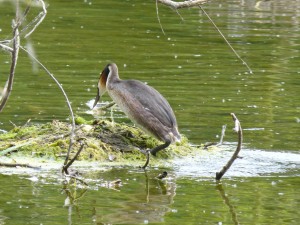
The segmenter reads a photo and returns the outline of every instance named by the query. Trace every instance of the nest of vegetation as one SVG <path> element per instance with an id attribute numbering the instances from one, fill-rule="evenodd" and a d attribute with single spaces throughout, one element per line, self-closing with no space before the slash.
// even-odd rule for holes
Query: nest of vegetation
<path id="1" fill-rule="evenodd" d="M 105 162 L 133 162 L 140 163 L 145 161 L 145 156 L 141 154 L 140 150 L 150 149 L 162 143 L 161 142 L 146 134 L 138 128 L 124 123 L 113 123 L 107 120 L 103 120 L 87 121 L 81 117 L 76 118 L 75 140 L 73 145 L 71 154 L 75 154 L 80 147 L 79 139 L 85 142 L 84 149 L 76 160 L 83 160 Z M 69 123 L 55 120 L 45 124 L 30 124 L 20 127 L 16 127 L 6 133 L 0 134 L 0 156 L 10 156 L 17 155 L 19 156 L 34 157 L 59 160 L 65 158 L 69 147 L 71 128 Z M 180 157 L 195 153 L 202 149 L 201 147 L 192 147 L 188 142 L 187 138 L 183 136 L 181 143 L 174 144 L 159 152 L 155 160 L 166 159 L 171 159 L 175 157 Z"/>

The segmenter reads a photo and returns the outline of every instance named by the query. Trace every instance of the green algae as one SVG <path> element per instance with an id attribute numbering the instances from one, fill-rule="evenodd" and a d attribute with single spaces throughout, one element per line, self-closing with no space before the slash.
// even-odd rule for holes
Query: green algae
<path id="1" fill-rule="evenodd" d="M 144 163 L 145 157 L 140 150 L 150 149 L 162 143 L 161 142 L 146 134 L 138 128 L 124 123 L 115 123 L 105 120 L 87 121 L 81 117 L 76 117 L 76 133 L 74 143 L 71 152 L 71 157 L 77 152 L 80 147 L 78 140 L 84 140 L 85 145 L 83 150 L 77 160 L 97 161 L 102 162 L 118 162 L 126 164 L 131 163 Z M 70 139 L 71 125 L 67 123 L 54 120 L 53 122 L 44 124 L 32 124 L 21 127 L 16 127 L 6 133 L 0 135 L 0 156 L 4 155 L 8 156 L 19 155 L 28 157 L 40 157 L 59 160 L 65 157 L 69 147 Z M 181 157 L 199 152 L 202 148 L 192 147 L 189 143 L 187 138 L 183 136 L 180 143 L 173 144 L 158 153 L 153 162 L 158 163 L 162 160 L 171 159 L 175 157 Z"/>

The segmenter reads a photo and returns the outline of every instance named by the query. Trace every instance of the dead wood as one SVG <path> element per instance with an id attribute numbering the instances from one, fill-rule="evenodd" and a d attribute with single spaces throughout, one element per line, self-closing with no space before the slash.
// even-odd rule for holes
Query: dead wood
<path id="1" fill-rule="evenodd" d="M 241 149 L 243 137 L 242 133 L 242 129 L 239 121 L 233 112 L 231 115 L 235 124 L 234 131 L 237 132 L 238 136 L 238 144 L 236 149 L 234 153 L 230 159 L 227 163 L 222 169 L 221 171 L 216 173 L 216 180 L 220 180 L 222 177 L 227 171 L 231 166 L 232 165 L 236 158 L 238 158 L 238 155 Z"/>

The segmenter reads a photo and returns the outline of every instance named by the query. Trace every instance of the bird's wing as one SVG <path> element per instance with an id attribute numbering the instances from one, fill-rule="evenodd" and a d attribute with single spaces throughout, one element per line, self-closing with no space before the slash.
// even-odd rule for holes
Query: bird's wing
<path id="1" fill-rule="evenodd" d="M 165 126 L 172 128 L 177 125 L 175 116 L 173 111 L 167 100 L 156 90 L 153 88 L 139 81 L 135 80 L 127 80 L 124 84 L 128 87 L 127 90 L 134 90 L 129 93 L 132 97 L 133 98 L 143 106 L 144 110 L 147 110 L 150 114 L 148 115 L 151 115 L 156 118 Z"/>

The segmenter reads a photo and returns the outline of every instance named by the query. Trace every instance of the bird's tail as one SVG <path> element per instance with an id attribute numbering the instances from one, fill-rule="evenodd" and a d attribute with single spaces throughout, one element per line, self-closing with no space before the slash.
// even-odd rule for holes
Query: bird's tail
<path id="1" fill-rule="evenodd" d="M 172 134 L 169 135 L 172 137 L 172 143 L 177 142 L 175 143 L 180 142 L 181 142 L 181 136 L 176 126 L 173 130 Z"/>

